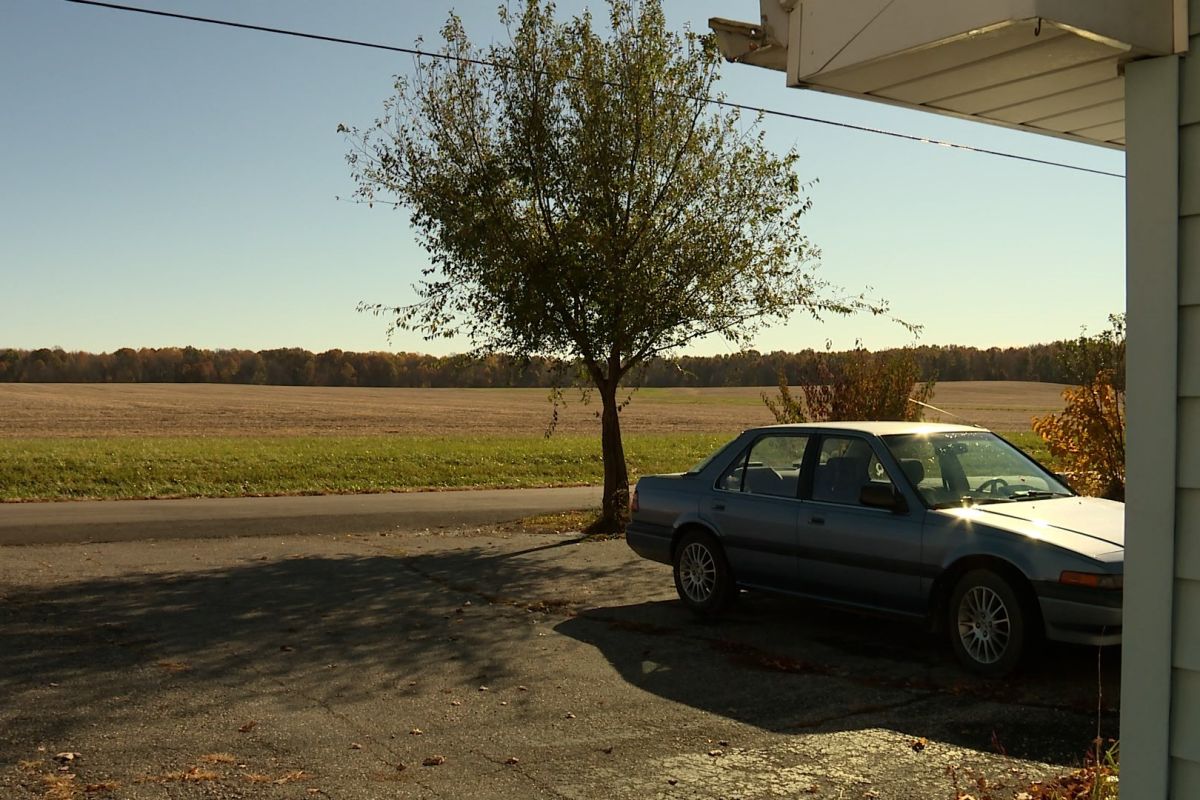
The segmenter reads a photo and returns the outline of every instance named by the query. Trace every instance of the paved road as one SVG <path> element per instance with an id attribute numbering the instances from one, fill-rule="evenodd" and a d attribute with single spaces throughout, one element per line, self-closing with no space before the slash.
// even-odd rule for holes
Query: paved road
<path id="1" fill-rule="evenodd" d="M 314 533 L 356 533 L 370 531 L 410 531 L 430 528 L 497 523 L 536 514 L 598 506 L 600 499 L 599 487 L 554 488 L 317 496 L 0 504 L 0 546 L 81 542 L 107 542 L 139 540 L 251 536 Z"/>

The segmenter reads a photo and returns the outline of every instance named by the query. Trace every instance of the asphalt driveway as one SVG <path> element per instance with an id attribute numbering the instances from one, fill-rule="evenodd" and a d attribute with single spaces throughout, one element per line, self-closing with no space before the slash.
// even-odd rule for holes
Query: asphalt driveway
<path id="1" fill-rule="evenodd" d="M 1077 765 L 1096 732 L 1115 737 L 1119 652 L 1048 648 L 1024 678 L 1000 684 L 980 681 L 960 673 L 947 649 L 916 628 L 786 600 L 748 597 L 732 618 L 712 625 L 694 621 L 675 599 L 667 568 L 636 559 L 622 541 L 581 542 L 574 537 L 465 530 L 45 545 L 0 548 L 0 797 L 7 798 L 618 798 L 900 798 L 1012 798 L 1031 782 Z"/>

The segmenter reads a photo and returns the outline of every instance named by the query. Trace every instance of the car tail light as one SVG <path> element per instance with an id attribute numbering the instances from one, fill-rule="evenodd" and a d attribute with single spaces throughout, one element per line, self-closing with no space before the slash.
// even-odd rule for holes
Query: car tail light
<path id="1" fill-rule="evenodd" d="M 1123 589 L 1123 575 L 1087 573 L 1068 571 L 1063 571 L 1060 575 L 1059 582 L 1060 584 L 1102 589 L 1118 590 Z"/>
<path id="2" fill-rule="evenodd" d="M 638 494 L 636 486 L 634 490 L 631 494 L 630 499 L 630 512 L 637 512 L 639 509 L 639 505 Z"/>

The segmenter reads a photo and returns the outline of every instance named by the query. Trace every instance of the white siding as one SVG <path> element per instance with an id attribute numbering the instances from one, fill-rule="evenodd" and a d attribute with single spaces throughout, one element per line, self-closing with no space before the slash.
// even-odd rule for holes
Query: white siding
<path id="1" fill-rule="evenodd" d="M 1171 724 L 1171 798 L 1200 798 L 1200 0 L 1191 0 L 1189 18 L 1190 40 L 1189 55 L 1180 60 L 1179 227 L 1179 387 L 1178 488 L 1176 518 L 1173 663 Z"/>
<path id="2" fill-rule="evenodd" d="M 1200 672 L 1178 668 L 1174 673 L 1173 697 L 1176 704 L 1176 711 L 1183 709 L 1192 709 L 1192 713 L 1174 713 L 1172 719 L 1172 733 L 1171 753 L 1173 760 L 1191 762 L 1191 767 L 1200 767 L 1200 714 L 1195 713 L 1196 708 L 1200 708 Z M 1171 789 L 1171 797 L 1180 800 L 1195 800 L 1197 787 L 1173 785 Z"/>
<path id="3" fill-rule="evenodd" d="M 1187 216 L 1180 219 L 1180 263 L 1200 264 L 1200 216 Z M 1186 305 L 1200 305 L 1200 270 L 1191 269 L 1180 274 L 1180 302 Z"/>
<path id="4" fill-rule="evenodd" d="M 1175 571 L 1176 576 L 1200 582 L 1200 536 L 1190 535 L 1181 535 L 1177 545 Z M 1200 489 L 1180 489 L 1177 498 L 1179 518 L 1200 519 Z M 1193 636 L 1198 639 L 1195 635 L 1196 628 L 1192 628 Z"/>
<path id="5" fill-rule="evenodd" d="M 1200 785 L 1200 766 L 1194 762 L 1177 759 L 1172 763 L 1171 772 L 1171 781 L 1174 786 L 1193 786 Z"/>
<path id="6" fill-rule="evenodd" d="M 1173 663 L 1177 673 L 1181 671 L 1189 672 L 1200 678 L 1200 637 L 1186 635 L 1187 631 L 1194 631 L 1200 628 L 1200 581 L 1179 578 L 1176 582 L 1175 597 L 1175 605 L 1176 613 L 1174 618 L 1176 643 L 1173 654 Z M 1194 713 L 1186 716 L 1193 720 L 1193 724 L 1200 725 L 1200 714 Z M 1196 742 L 1200 746 L 1200 737 Z"/>

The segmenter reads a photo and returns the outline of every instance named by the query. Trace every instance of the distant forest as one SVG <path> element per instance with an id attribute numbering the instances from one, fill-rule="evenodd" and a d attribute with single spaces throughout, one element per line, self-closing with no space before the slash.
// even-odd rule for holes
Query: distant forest
<path id="1" fill-rule="evenodd" d="M 137 383 L 210 383 L 312 386 L 419 387 L 477 388 L 492 387 L 547 387 L 563 384 L 570 376 L 559 363 L 545 358 L 523 361 L 504 356 L 434 356 L 411 353 L 325 351 L 319 354 L 296 348 L 261 350 L 206 350 L 187 348 L 123 348 L 111 353 L 68 352 L 61 349 L 0 350 L 0 382 Z M 815 381 L 821 359 L 829 359 L 832 370 L 847 354 L 813 351 L 760 353 L 752 350 L 734 354 L 655 359 L 629 382 L 649 387 L 775 386 L 781 370 L 791 384 Z M 946 381 L 975 381 L 1011 380 L 1068 383 L 1060 358 L 1065 342 L 1012 348 L 979 348 L 955 346 L 922 346 L 911 349 L 923 377 Z M 878 351 L 872 356 L 879 359 L 895 351 Z"/>

